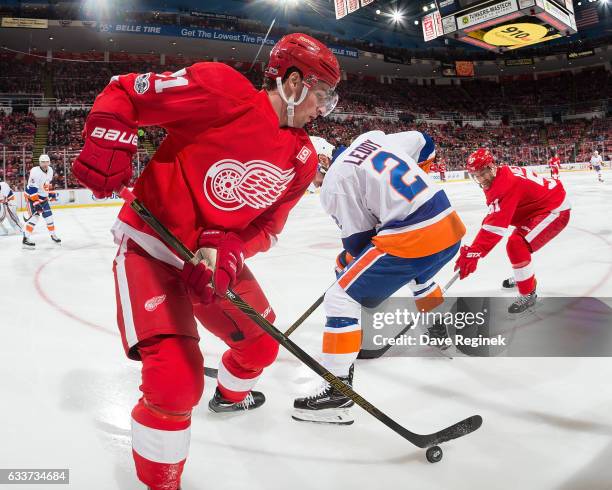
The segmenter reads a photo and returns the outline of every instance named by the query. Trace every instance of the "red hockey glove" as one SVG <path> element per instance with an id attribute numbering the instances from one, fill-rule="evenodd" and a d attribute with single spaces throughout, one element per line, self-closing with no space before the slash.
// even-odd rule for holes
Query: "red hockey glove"
<path id="1" fill-rule="evenodd" d="M 183 279 L 187 285 L 190 293 L 193 295 L 195 303 L 208 304 L 212 303 L 214 299 L 214 291 L 211 282 L 213 275 L 213 271 L 207 265 L 204 260 L 195 265 L 190 262 L 185 262 L 182 272 Z"/>
<path id="2" fill-rule="evenodd" d="M 237 277 L 243 269 L 244 261 L 243 242 L 235 233 L 213 230 L 202 232 L 198 240 L 199 251 L 195 254 L 201 261 L 195 266 L 187 262 L 183 271 L 183 277 L 192 290 L 198 297 L 202 304 L 210 304 L 216 296 L 220 298 L 224 297 L 228 289 L 234 285 Z"/>
<path id="3" fill-rule="evenodd" d="M 482 253 L 479 251 L 465 245 L 460 248 L 460 255 L 455 264 L 454 270 L 456 271 L 459 270 L 460 274 L 460 279 L 464 279 L 476 270 L 478 261 L 481 257 Z"/>
<path id="4" fill-rule="evenodd" d="M 206 249 L 212 249 L 216 250 L 216 254 L 212 253 L 213 259 L 213 282 L 215 294 L 219 297 L 224 297 L 228 289 L 234 285 L 237 277 L 242 271 L 244 264 L 244 245 L 241 239 L 234 233 L 215 230 L 203 231 L 198 240 L 198 247 Z"/>
<path id="5" fill-rule="evenodd" d="M 114 191 L 118 191 L 123 186 L 128 185 L 132 175 L 132 157 L 137 149 L 137 141 L 136 126 L 127 121 L 120 116 L 107 113 L 92 113 L 87 120 L 85 130 L 85 144 L 79 155 L 73 164 L 72 170 L 75 177 L 84 185 L 93 191 L 94 195 L 98 198 L 110 197 Z"/>

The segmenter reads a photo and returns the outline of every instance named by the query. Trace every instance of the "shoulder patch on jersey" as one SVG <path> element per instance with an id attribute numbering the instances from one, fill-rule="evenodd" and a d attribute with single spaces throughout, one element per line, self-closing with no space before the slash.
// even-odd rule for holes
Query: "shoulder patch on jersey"
<path id="1" fill-rule="evenodd" d="M 147 92 L 150 87 L 150 83 L 149 80 L 151 73 L 145 73 L 147 74 L 142 74 L 137 77 L 134 82 L 134 91 L 141 95 Z"/>
<path id="2" fill-rule="evenodd" d="M 312 150 L 306 146 L 305 147 L 304 145 L 298 153 L 296 158 L 300 161 L 305 164 L 312 153 Z"/>

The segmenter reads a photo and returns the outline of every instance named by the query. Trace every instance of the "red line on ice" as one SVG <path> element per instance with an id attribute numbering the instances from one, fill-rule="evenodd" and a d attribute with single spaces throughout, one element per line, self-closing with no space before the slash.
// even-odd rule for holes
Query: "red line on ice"
<path id="1" fill-rule="evenodd" d="M 36 290 L 43 300 L 49 305 L 64 315 L 80 323 L 109 335 L 118 336 L 118 332 L 112 331 L 102 326 L 89 321 L 79 316 L 63 307 L 50 298 L 44 290 L 40 282 L 40 277 L 45 268 L 51 263 L 57 259 L 64 256 L 62 255 L 57 255 L 51 258 L 40 266 L 36 271 L 34 278 L 34 285 Z M 88 245 L 70 250 L 71 251 L 75 251 L 90 247 L 92 245 Z"/>

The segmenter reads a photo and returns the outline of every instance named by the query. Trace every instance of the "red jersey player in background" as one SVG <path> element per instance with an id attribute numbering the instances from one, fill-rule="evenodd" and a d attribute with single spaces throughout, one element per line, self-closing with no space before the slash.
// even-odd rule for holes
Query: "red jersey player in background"
<path id="1" fill-rule="evenodd" d="M 467 170 L 484 191 L 489 212 L 482 222 L 482 227 L 471 245 L 462 247 L 454 269 L 459 271 L 462 280 L 475 271 L 479 259 L 485 257 L 507 233 L 510 225 L 516 227 L 507 240 L 507 253 L 514 271 L 514 280 L 521 296 L 507 309 L 511 313 L 520 313 L 535 305 L 536 297 L 536 281 L 530 255 L 540 249 L 564 229 L 570 219 L 570 205 L 561 181 L 542 178 L 527 168 L 507 166 L 498 166 L 489 150 L 480 148 L 469 156 L 467 163 Z M 508 281 L 504 281 L 504 286 L 511 286 Z"/>
<path id="2" fill-rule="evenodd" d="M 551 178 L 558 180 L 559 178 L 560 164 L 560 158 L 558 157 L 558 153 L 556 149 L 551 149 L 551 157 L 548 162 L 550 169 L 551 174 Z"/>
<path id="3" fill-rule="evenodd" d="M 446 182 L 446 169 L 447 171 L 446 165 L 443 159 L 439 159 L 437 163 L 436 168 L 439 173 L 440 177 L 441 182 Z"/>
<path id="4" fill-rule="evenodd" d="M 73 174 L 99 197 L 105 197 L 127 185 L 132 175 L 132 156 L 136 150 L 138 126 L 159 125 L 169 133 L 134 185 L 134 193 L 190 250 L 216 249 L 216 267 L 183 263 L 137 215 L 127 204 L 122 208 L 112 231 L 119 248 L 114 264 L 118 324 L 127 357 L 142 361 L 142 396 L 132 411 L 132 447 L 138 478 L 152 489 L 178 490 L 189 447 L 191 412 L 203 395 L 203 361 L 195 319 L 229 345 L 219 365 L 217 390 L 208 407 L 216 413 L 254 409 L 265 401 L 263 394 L 252 390 L 263 369 L 276 359 L 279 344 L 224 298 L 229 286 L 272 323 L 275 316 L 256 279 L 243 260 L 268 249 L 282 230 L 289 213 L 307 189 L 317 169 L 317 156 L 303 125 L 332 111 L 338 99 L 334 90 L 340 78 L 339 64 L 331 51 L 315 39 L 303 34 L 290 34 L 281 39 L 271 51 L 264 89 L 258 92 L 242 74 L 222 63 L 198 63 L 174 73 L 115 76 L 96 100 L 85 124 L 86 143 L 73 165 Z"/>

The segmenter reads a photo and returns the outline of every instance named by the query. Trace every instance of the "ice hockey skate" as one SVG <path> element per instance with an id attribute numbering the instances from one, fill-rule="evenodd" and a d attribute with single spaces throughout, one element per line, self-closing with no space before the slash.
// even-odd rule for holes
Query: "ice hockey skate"
<path id="1" fill-rule="evenodd" d="M 36 249 L 35 248 L 35 243 L 33 242 L 28 238 L 24 235 L 22 239 L 22 243 L 23 249 L 30 250 Z"/>
<path id="2" fill-rule="evenodd" d="M 534 291 L 526 295 L 520 295 L 508 308 L 508 312 L 511 314 L 520 314 L 525 312 L 525 311 L 533 309 L 536 305 L 537 295 L 535 291 Z"/>
<path id="3" fill-rule="evenodd" d="M 323 381 L 314 391 L 312 394 L 294 400 L 294 411 L 292 415 L 293 420 L 308 422 L 341 425 L 349 425 L 353 423 L 354 419 L 350 413 L 350 408 L 355 404 L 352 400 L 344 395 L 334 388 L 327 382 Z M 354 366 L 351 366 L 348 376 L 338 378 L 351 388 L 352 385 Z"/>
<path id="4" fill-rule="evenodd" d="M 210 411 L 217 413 L 238 413 L 256 409 L 265 403 L 265 396 L 263 393 L 256 391 L 249 392 L 245 399 L 239 402 L 232 402 L 223 398 L 218 388 L 217 388 L 213 397 L 210 401 L 208 406 Z"/>

